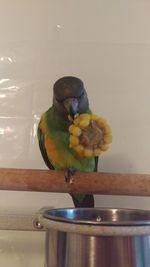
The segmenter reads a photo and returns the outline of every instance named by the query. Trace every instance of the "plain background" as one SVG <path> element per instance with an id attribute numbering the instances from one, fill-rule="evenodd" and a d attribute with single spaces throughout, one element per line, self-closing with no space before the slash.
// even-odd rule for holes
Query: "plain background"
<path id="1" fill-rule="evenodd" d="M 149 157 L 150 153 L 150 107 L 149 103 L 150 93 L 150 2 L 146 0 L 92 0 L 32 0 L 28 1 L 10 0 L 0 0 L 0 167 L 32 168 L 41 169 L 46 168 L 39 151 L 36 132 L 40 116 L 52 103 L 52 86 L 57 79 L 65 75 L 75 75 L 83 80 L 88 93 L 91 108 L 93 112 L 100 115 L 108 120 L 112 127 L 113 133 L 113 142 L 109 150 L 101 156 L 99 164 L 99 171 L 110 172 L 145 173 L 150 173 Z M 0 265 L 6 267 L 11 265 L 17 267 L 30 266 L 42 267 L 44 260 L 44 235 L 39 233 L 20 233 L 3 231 L 0 235 Z M 66 207 L 72 205 L 70 197 L 66 194 L 62 194 L 15 192 L 4 192 L 0 193 L 0 212 L 32 213 L 44 206 Z M 150 209 L 150 198 L 106 196 L 95 196 L 97 206 L 144 208 Z"/>

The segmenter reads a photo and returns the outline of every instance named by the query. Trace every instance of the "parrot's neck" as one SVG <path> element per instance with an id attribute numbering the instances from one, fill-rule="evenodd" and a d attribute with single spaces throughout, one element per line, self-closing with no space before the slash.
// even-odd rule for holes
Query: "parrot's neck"
<path id="1" fill-rule="evenodd" d="M 54 126 L 56 129 L 57 127 L 65 130 L 68 130 L 68 128 L 71 123 L 68 118 L 64 118 L 62 115 L 61 117 L 59 112 L 57 112 L 57 110 L 53 107 L 51 107 L 47 112 L 48 117 L 47 117 L 50 124 Z"/>

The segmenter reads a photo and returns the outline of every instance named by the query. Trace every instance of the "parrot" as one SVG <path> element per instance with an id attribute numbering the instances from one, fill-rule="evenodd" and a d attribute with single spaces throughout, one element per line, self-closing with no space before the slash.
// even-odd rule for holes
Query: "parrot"
<path id="1" fill-rule="evenodd" d="M 65 76 L 60 78 L 54 83 L 53 90 L 53 99 L 51 107 L 41 115 L 40 121 L 38 125 L 37 133 L 39 146 L 43 159 L 48 168 L 52 170 L 64 170 L 64 177 L 66 182 L 69 181 L 71 176 L 77 171 L 84 171 L 88 172 L 95 171 L 96 173 L 98 166 L 98 156 L 86 157 L 81 157 L 75 153 L 73 149 L 69 147 L 69 133 L 68 129 L 71 123 L 69 116 L 73 119 L 75 118 L 76 114 L 81 114 L 85 113 L 92 114 L 92 113 L 89 107 L 89 102 L 87 94 L 82 80 L 76 77 L 72 76 Z M 94 207 L 94 197 L 92 194 L 80 193 L 70 193 L 70 195 L 74 204 L 75 208 L 89 208 Z"/>

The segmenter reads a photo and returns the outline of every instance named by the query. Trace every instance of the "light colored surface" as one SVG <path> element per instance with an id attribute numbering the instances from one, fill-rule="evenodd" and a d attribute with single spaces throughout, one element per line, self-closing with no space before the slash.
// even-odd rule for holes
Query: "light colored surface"
<path id="1" fill-rule="evenodd" d="M 64 0 L 60 1 L 44 0 L 18 1 L 0 0 L 0 100 L 0 167 L 46 168 L 37 146 L 36 130 L 40 115 L 52 104 L 52 86 L 56 79 L 64 75 L 75 75 L 81 78 L 85 83 L 93 112 L 107 118 L 113 128 L 113 143 L 109 151 L 101 157 L 98 170 L 114 172 L 127 172 L 150 173 L 150 166 L 149 162 L 150 146 L 149 138 L 150 134 L 150 110 L 149 106 L 150 92 L 150 77 L 149 73 L 150 67 L 150 2 L 146 0 L 128 0 L 124 1 L 98 0 Z M 13 192 L 0 192 L 0 208 L 2 212 L 12 211 L 23 212 L 36 211 L 43 206 L 53 206 L 58 207 L 73 206 L 70 197 L 64 194 Z M 41 239 L 35 234 L 25 235 L 28 245 L 28 250 L 18 233 L 13 233 L 13 239 L 8 231 L 6 238 L 5 233 L 0 243 L 3 247 L 0 252 L 0 265 L 6 267 L 11 265 L 17 267 L 28 266 L 32 261 L 32 267 L 40 266 L 39 257 L 41 251 L 33 254 L 29 244 L 33 242 L 38 246 Z M 150 208 L 149 198 L 115 197 L 96 196 L 96 206 L 102 206 Z M 12 246 L 16 256 L 9 258 Z M 14 240 L 18 240 L 18 247 L 14 245 Z"/>
<path id="2" fill-rule="evenodd" d="M 0 231 L 0 264 L 1 266 L 10 267 L 35 267 L 44 267 L 44 241 L 45 233 L 40 232 L 36 232 L 12 231 Z"/>
<path id="3" fill-rule="evenodd" d="M 39 229 L 36 222 L 37 222 L 35 215 L 36 214 L 16 214 L 18 213 L 11 214 L 7 213 L 9 214 L 0 214 L 0 230 L 8 230 L 29 231 L 33 231 L 37 230 L 38 231 Z"/>

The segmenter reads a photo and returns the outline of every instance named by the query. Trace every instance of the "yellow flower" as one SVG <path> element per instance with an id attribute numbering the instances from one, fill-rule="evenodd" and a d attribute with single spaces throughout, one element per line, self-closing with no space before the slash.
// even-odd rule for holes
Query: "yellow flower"
<path id="1" fill-rule="evenodd" d="M 69 132 L 75 136 L 79 136 L 81 133 L 81 129 L 78 127 L 74 125 L 71 125 L 69 128 Z"/>
<path id="2" fill-rule="evenodd" d="M 95 114 L 91 114 L 91 119 L 96 120 L 98 120 L 100 117 L 99 116 Z"/>
<path id="3" fill-rule="evenodd" d="M 107 151 L 109 147 L 109 145 L 108 144 L 104 144 L 102 145 L 101 146 L 101 151 Z"/>
<path id="4" fill-rule="evenodd" d="M 88 126 L 90 121 L 87 119 L 83 119 L 79 122 L 79 126 L 82 127 L 87 127 Z"/>
<path id="5" fill-rule="evenodd" d="M 97 149 L 99 148 L 93 150 L 93 155 L 95 156 L 99 156 L 101 153 L 102 152 L 101 149 Z"/>
<path id="6" fill-rule="evenodd" d="M 90 120 L 91 118 L 91 114 L 84 113 L 79 115 L 80 121 L 85 120 Z"/>
<path id="7" fill-rule="evenodd" d="M 84 148 L 82 145 L 76 145 L 78 146 L 74 146 L 74 150 L 81 156 L 83 156 Z"/>
<path id="8" fill-rule="evenodd" d="M 97 115 L 84 113 L 77 116 L 72 122 L 72 123 L 69 128 L 70 138 L 69 137 L 70 146 L 79 156 L 84 157 L 93 157 L 98 156 L 109 148 L 109 145 L 112 141 L 112 137 L 111 128 L 107 122 L 107 121 Z"/>
<path id="9" fill-rule="evenodd" d="M 112 141 L 112 136 L 108 134 L 104 136 L 104 140 L 105 144 L 110 144 Z"/>
<path id="10" fill-rule="evenodd" d="M 70 139 L 69 137 L 70 142 L 70 146 L 72 146 L 73 147 L 78 145 L 79 144 L 79 140 L 76 136 L 70 135 Z"/>
<path id="11" fill-rule="evenodd" d="M 85 148 L 83 153 L 85 157 L 89 157 L 93 156 L 93 150 L 91 149 L 87 149 Z"/>

